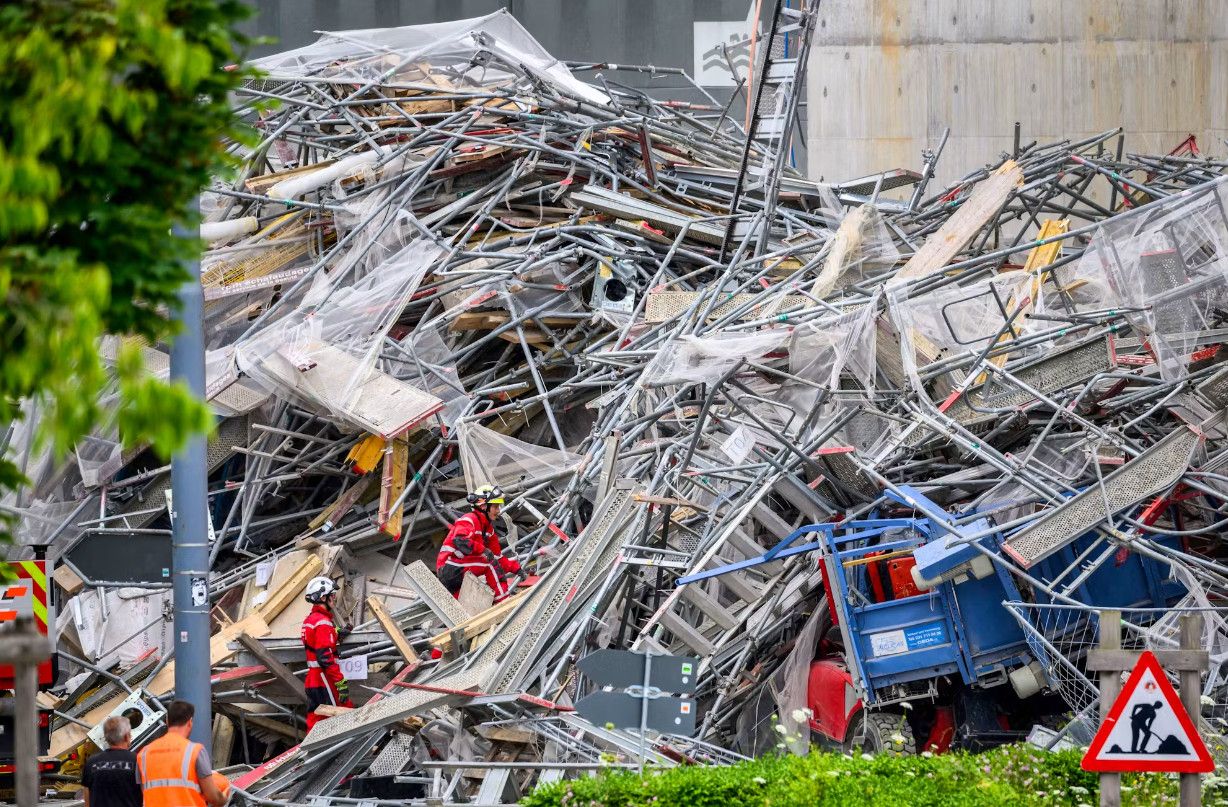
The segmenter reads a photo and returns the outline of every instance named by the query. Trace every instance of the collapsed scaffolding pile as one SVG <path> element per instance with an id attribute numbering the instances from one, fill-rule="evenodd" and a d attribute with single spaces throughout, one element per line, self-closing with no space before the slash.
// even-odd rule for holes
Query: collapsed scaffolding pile
<path id="1" fill-rule="evenodd" d="M 640 752 L 636 736 L 583 721 L 570 707 L 586 690 L 574 663 L 595 648 L 612 647 L 699 656 L 697 737 L 654 736 L 649 763 L 728 762 L 773 744 L 772 712 L 805 744 L 806 668 L 836 626 L 857 697 L 874 706 L 940 697 L 931 679 L 877 677 L 856 631 L 857 575 L 897 557 L 920 565 L 910 597 L 1001 576 L 1023 649 L 975 660 L 955 678 L 1057 692 L 1076 716 L 1091 703 L 1077 638 L 1094 606 L 1156 608 L 1135 622 L 1140 643 L 1171 640 L 1170 607 L 1214 607 L 1228 580 L 1216 538 L 1224 522 L 1228 373 L 1220 363 L 1228 309 L 1228 221 L 1224 164 L 1187 153 L 1122 156 L 1117 130 L 1077 142 L 1029 145 L 945 189 L 928 188 L 941 148 L 919 172 L 900 170 L 835 186 L 806 181 L 781 166 L 781 140 L 744 134 L 719 105 L 659 101 L 607 78 L 622 67 L 561 65 L 504 13 L 445 25 L 327 35 L 314 45 L 263 60 L 267 78 L 239 93 L 239 110 L 261 133 L 238 177 L 218 182 L 202 203 L 209 397 L 219 424 L 210 448 L 216 732 L 242 748 L 214 756 L 256 766 L 234 780 L 252 798 L 289 801 L 364 794 L 506 803 L 540 783 Z M 165 593 L 116 588 L 84 589 L 62 565 L 61 662 L 78 670 L 58 701 L 52 752 L 64 756 L 88 745 L 107 714 L 141 710 L 147 737 L 174 682 Z M 35 483 L 16 501 L 23 544 L 47 545 L 54 560 L 99 532 L 167 535 L 168 468 L 99 434 L 60 466 L 32 450 L 33 412 L 8 441 Z M 501 604 L 475 587 L 454 601 L 435 580 L 430 562 L 466 491 L 487 483 L 506 490 L 505 545 L 534 575 L 532 584 Z M 342 618 L 353 626 L 341 656 L 362 658 L 367 693 L 303 736 L 301 588 L 319 573 L 344 578 Z M 1209 698 L 1224 704 L 1226 628 L 1211 610 Z M 1143 562 L 1150 589 L 1105 592 L 1104 576 Z M 800 545 L 795 529 L 827 523 L 826 541 Z M 908 536 L 860 527 L 841 545 L 833 534 L 879 519 Z M 923 516 L 942 558 L 916 551 Z M 166 373 L 165 349 L 145 347 L 150 372 Z"/>

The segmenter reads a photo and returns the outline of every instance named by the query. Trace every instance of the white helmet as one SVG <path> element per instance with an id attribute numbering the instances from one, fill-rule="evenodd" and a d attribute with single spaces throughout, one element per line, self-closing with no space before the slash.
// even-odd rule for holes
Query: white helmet
<path id="1" fill-rule="evenodd" d="M 315 603 L 322 603 L 326 597 L 335 593 L 339 589 L 333 580 L 328 577 L 320 576 L 312 579 L 308 582 L 305 592 L 305 598 L 308 602 Z"/>

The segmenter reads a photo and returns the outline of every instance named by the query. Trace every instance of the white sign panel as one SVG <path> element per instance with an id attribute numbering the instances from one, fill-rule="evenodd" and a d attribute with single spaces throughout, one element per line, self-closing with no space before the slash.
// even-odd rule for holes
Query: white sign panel
<path id="1" fill-rule="evenodd" d="M 750 431 L 743 425 L 739 425 L 735 431 L 722 443 L 720 447 L 723 453 L 735 464 L 739 464 L 748 457 L 755 444 L 754 438 Z"/>
<path id="2" fill-rule="evenodd" d="M 339 666 L 344 676 L 347 681 L 365 681 L 368 677 L 368 659 L 366 654 L 347 658 L 339 659 Z"/>
<path id="3" fill-rule="evenodd" d="M 1098 731 L 1083 760 L 1085 770 L 1102 771 L 1209 772 L 1215 767 L 1205 745 L 1154 655 L 1145 651 Z"/>
<path id="4" fill-rule="evenodd" d="M 894 630 L 870 635 L 871 650 L 874 657 L 879 657 L 903 653 L 908 650 L 905 634 L 903 630 Z"/>
<path id="5" fill-rule="evenodd" d="M 746 78 L 750 70 L 750 36 L 754 5 L 752 2 L 747 18 L 739 21 L 693 21 L 693 45 L 694 51 L 693 76 L 699 85 L 711 87 L 733 87 L 737 85 L 737 78 Z M 730 71 L 730 62 L 736 71 L 737 77 Z"/>

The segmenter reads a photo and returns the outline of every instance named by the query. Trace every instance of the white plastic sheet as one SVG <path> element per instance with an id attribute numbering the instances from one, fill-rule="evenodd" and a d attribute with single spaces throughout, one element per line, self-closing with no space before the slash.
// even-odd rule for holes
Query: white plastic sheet
<path id="1" fill-rule="evenodd" d="M 717 381 L 744 359 L 757 362 L 769 354 L 783 347 L 790 336 L 789 329 L 769 329 L 755 332 L 721 332 L 711 336 L 682 335 L 663 347 L 643 372 L 642 383 L 646 386 L 658 386 L 667 384 L 710 383 Z"/>
<path id="2" fill-rule="evenodd" d="M 315 78 L 362 86 L 375 81 L 393 84 L 414 79 L 399 77 L 421 62 L 450 69 L 452 75 L 462 74 L 468 86 L 486 86 L 506 82 L 512 69 L 525 69 L 535 77 L 594 104 L 607 104 L 608 96 L 574 78 L 568 69 L 550 54 L 504 9 L 485 16 L 448 22 L 393 28 L 324 32 L 315 43 L 255 61 L 254 66 L 275 78 Z M 489 53 L 494 59 L 482 58 Z"/>
<path id="3" fill-rule="evenodd" d="M 390 328 L 441 254 L 440 248 L 426 241 L 414 241 L 384 259 L 371 271 L 355 281 L 313 289 L 298 309 L 236 346 L 239 368 L 268 390 L 378 434 L 395 435 L 404 424 L 396 423 L 395 409 L 411 406 L 436 411 L 443 402 L 419 391 L 422 400 L 409 401 L 411 388 L 384 374 L 375 367 Z M 402 401 L 386 400 L 400 396 Z"/>
<path id="4" fill-rule="evenodd" d="M 1058 284 L 1046 284 L 1045 308 L 1059 309 L 1069 305 L 1080 311 L 1125 308 L 1128 320 L 1156 356 L 1162 378 L 1171 382 L 1187 376 L 1190 356 L 1197 348 L 1199 332 L 1221 327 L 1228 302 L 1228 178 L 1110 219 L 1099 226 L 1093 241 L 1075 267 L 1057 271 Z"/>
<path id="5" fill-rule="evenodd" d="M 577 467 L 583 459 L 580 455 L 530 444 L 477 424 L 462 421 L 458 426 L 457 436 L 467 489 L 472 490 L 483 485 L 492 485 L 504 488 L 522 487 L 544 478 L 557 476 Z"/>
<path id="6" fill-rule="evenodd" d="M 915 391 L 924 396 L 930 395 L 917 373 L 921 368 L 935 361 L 960 357 L 969 359 L 962 368 L 947 374 L 950 385 L 959 385 L 970 375 L 979 375 L 982 370 L 971 362 L 999 339 L 1007 339 L 1022 332 L 1026 326 L 1026 316 L 1012 317 L 1029 298 L 1033 275 L 1018 272 L 996 276 L 964 286 L 949 286 L 927 293 L 910 296 L 905 288 L 890 296 L 890 312 L 899 334 L 902 365 Z"/>

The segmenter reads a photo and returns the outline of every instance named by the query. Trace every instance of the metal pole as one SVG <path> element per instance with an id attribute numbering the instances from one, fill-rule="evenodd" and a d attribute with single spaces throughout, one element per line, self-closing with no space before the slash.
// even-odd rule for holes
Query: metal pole
<path id="1" fill-rule="evenodd" d="M 639 731 L 639 775 L 643 777 L 646 754 L 646 739 L 647 719 L 649 700 L 649 688 L 651 677 L 651 661 L 652 655 L 651 650 L 645 650 L 644 659 L 643 689 L 641 695 L 641 711 Z"/>
<path id="2" fill-rule="evenodd" d="M 197 434 L 172 459 L 172 485 L 173 599 L 175 642 L 175 695 L 196 707 L 191 739 L 209 748 L 211 731 L 210 638 L 208 579 L 209 561 L 207 503 L 206 436 Z M 192 393 L 203 401 L 205 394 L 203 335 L 203 294 L 200 282 L 199 257 L 184 262 L 190 276 L 179 291 L 180 307 L 177 316 L 182 328 L 173 341 L 170 359 L 170 380 L 185 382 Z M 198 233 L 178 224 L 175 231 L 179 238 L 195 239 Z M 193 201 L 189 214 L 195 216 L 197 203 Z"/>
<path id="3" fill-rule="evenodd" d="M 1201 689 L 1200 672 L 1196 669 L 1181 669 L 1179 673 L 1180 695 L 1184 707 L 1197 731 L 1201 710 Z M 1202 649 L 1202 638 L 1203 618 L 1200 613 L 1184 614 L 1180 617 L 1180 640 L 1182 649 L 1194 651 Z M 1179 802 L 1180 807 L 1201 807 L 1201 775 L 1196 773 L 1181 773 L 1180 777 Z"/>
<path id="4" fill-rule="evenodd" d="M 16 804 L 20 807 L 35 807 L 39 802 L 38 738 L 36 697 L 38 685 L 38 664 L 51 655 L 51 647 L 47 637 L 40 633 L 29 616 L 21 616 L 13 624 L 13 629 L 0 636 L 0 660 L 12 664 L 14 672 L 14 696 L 13 701 L 15 776 Z"/>
<path id="5" fill-rule="evenodd" d="M 1119 650 L 1121 646 L 1121 612 L 1117 610 L 1100 610 L 1099 615 L 1099 647 L 1104 650 Z M 1120 670 L 1108 670 L 1100 672 L 1099 678 L 1100 702 L 1100 718 L 1102 724 L 1120 693 Z M 1100 799 L 1100 807 L 1121 807 L 1120 773 L 1099 773 Z"/>
<path id="6" fill-rule="evenodd" d="M 13 664 L 15 681 L 15 734 L 16 794 L 18 807 L 34 807 L 38 802 L 38 786 L 39 780 L 36 700 L 37 688 L 37 662 L 23 660 Z"/>

